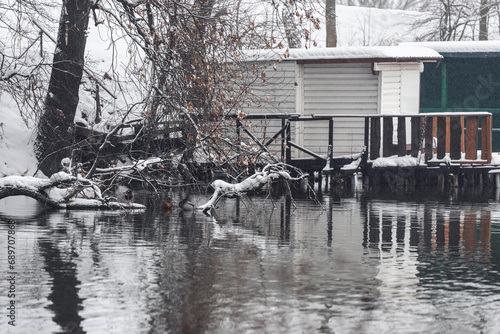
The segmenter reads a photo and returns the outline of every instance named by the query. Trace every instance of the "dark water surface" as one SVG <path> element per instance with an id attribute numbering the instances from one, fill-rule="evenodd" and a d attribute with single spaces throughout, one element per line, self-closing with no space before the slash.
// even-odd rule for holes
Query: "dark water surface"
<path id="1" fill-rule="evenodd" d="M 275 201 L 256 196 L 249 205 L 231 198 L 221 202 L 216 217 L 206 217 L 201 212 L 181 213 L 176 209 L 168 214 L 152 208 L 143 213 L 76 211 L 44 211 L 37 203 L 23 197 L 0 200 L 0 268 L 3 278 L 0 282 L 0 333 L 380 333 L 498 333 L 500 326 L 500 204 L 494 201 L 482 204 L 421 203 L 358 199 L 333 199 L 325 195 L 320 206 L 304 199 L 295 199 L 295 205 L 283 197 Z M 15 262 L 12 270 L 8 262 L 9 230 L 15 232 Z M 8 324 L 10 301 L 15 301 L 15 327 Z M 13 271 L 15 278 L 15 297 L 8 297 L 13 286 L 9 280 Z M 203 204 L 208 195 L 196 195 L 193 200 Z"/>

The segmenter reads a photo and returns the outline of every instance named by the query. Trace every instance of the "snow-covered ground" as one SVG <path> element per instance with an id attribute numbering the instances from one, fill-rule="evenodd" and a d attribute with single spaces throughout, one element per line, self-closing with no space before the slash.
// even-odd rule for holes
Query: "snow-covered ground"
<path id="1" fill-rule="evenodd" d="M 414 42 L 422 32 L 411 25 L 424 14 L 419 12 L 342 6 L 337 6 L 338 17 L 337 21 L 338 47 L 385 45 L 397 45 L 402 42 Z M 133 68 L 127 67 L 128 47 L 123 38 L 115 48 L 110 47 L 109 31 L 102 25 L 96 27 L 90 24 L 87 46 L 87 54 L 86 59 L 89 69 L 96 78 L 101 78 L 108 74 L 112 75 L 111 80 L 102 80 L 107 90 L 100 89 L 103 106 L 103 118 L 112 122 L 127 105 L 137 100 L 137 91 L 132 82 L 125 80 L 129 77 L 126 71 L 133 71 Z M 0 176 L 11 175 L 33 175 L 37 165 L 33 147 L 34 141 L 34 129 L 25 124 L 19 114 L 18 107 L 7 93 L 0 91 Z M 91 87 L 87 83 L 82 86 L 80 95 L 79 116 L 83 110 L 91 120 L 94 116 L 95 101 L 90 92 Z M 324 47 L 326 34 L 324 28 L 313 33 L 313 37 L 319 47 Z M 48 51 L 54 49 L 54 44 L 44 38 L 44 49 Z M 4 41 L 8 40 L 1 34 L 6 32 L 0 28 L 0 39 Z M 51 30 L 54 35 L 56 30 Z"/>
<path id="2" fill-rule="evenodd" d="M 37 168 L 37 164 L 33 147 L 33 132 L 23 121 L 18 111 L 15 103 L 5 94 L 0 94 L 0 177 L 7 175 L 33 175 Z"/>

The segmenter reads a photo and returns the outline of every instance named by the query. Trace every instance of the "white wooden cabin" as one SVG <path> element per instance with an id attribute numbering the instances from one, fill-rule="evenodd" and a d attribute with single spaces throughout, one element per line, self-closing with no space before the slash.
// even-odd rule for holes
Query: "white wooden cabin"
<path id="1" fill-rule="evenodd" d="M 384 46 L 386 47 L 354 47 L 296 50 L 290 50 L 286 58 L 272 51 L 248 53 L 248 61 L 255 62 L 264 69 L 259 79 L 252 84 L 253 94 L 243 105 L 243 112 L 248 115 L 265 114 L 297 114 L 303 116 L 310 116 L 323 114 L 334 115 L 407 114 L 415 114 L 419 112 L 420 74 L 423 70 L 423 62 L 437 62 L 442 58 L 437 51 L 422 47 Z M 333 157 L 351 156 L 362 152 L 364 144 L 364 118 L 340 118 L 334 120 Z M 328 121 L 315 121 L 313 122 L 293 122 L 292 141 L 320 155 L 326 156 L 328 144 Z M 250 131 L 268 139 L 281 128 L 281 121 L 254 122 Z M 295 151 L 294 156 L 299 157 Z"/>

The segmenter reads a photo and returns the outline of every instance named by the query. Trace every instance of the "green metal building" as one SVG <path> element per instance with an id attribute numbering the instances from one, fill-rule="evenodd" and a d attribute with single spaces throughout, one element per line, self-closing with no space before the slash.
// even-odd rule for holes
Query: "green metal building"
<path id="1" fill-rule="evenodd" d="M 500 41 L 471 41 L 469 42 L 438 42 L 404 43 L 405 47 L 409 45 L 428 47 L 440 53 L 444 58 L 438 63 L 426 63 L 421 78 L 420 113 L 433 112 L 471 112 L 486 111 L 493 114 L 493 131 L 492 146 L 493 152 L 500 152 Z"/>

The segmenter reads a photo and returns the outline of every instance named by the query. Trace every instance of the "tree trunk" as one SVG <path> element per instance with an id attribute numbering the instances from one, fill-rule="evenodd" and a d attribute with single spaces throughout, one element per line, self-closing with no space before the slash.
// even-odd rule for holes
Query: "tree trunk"
<path id="1" fill-rule="evenodd" d="M 73 136 L 73 128 L 74 118 L 79 99 L 78 94 L 83 72 L 85 47 L 91 0 L 64 0 L 62 8 L 56 47 L 54 54 L 52 71 L 44 107 L 44 111 L 39 121 L 36 145 L 36 151 L 40 169 L 47 177 L 59 169 L 61 159 L 69 155 L 70 148 Z"/>
<path id="2" fill-rule="evenodd" d="M 479 32 L 479 40 L 488 40 L 488 17 L 489 9 L 488 0 L 481 0 L 480 11 Z"/>
<path id="3" fill-rule="evenodd" d="M 285 1 L 284 6 L 282 11 L 283 21 L 284 28 L 288 43 L 289 48 L 301 48 L 302 45 L 300 37 L 300 33 L 294 18 L 295 18 L 296 9 L 294 8 L 295 0 L 291 1 Z"/>
<path id="4" fill-rule="evenodd" d="M 335 0 L 326 0 L 325 6 L 326 30 L 327 37 L 326 38 L 326 47 L 337 47 L 337 42 L 336 19 L 336 5 Z"/>

